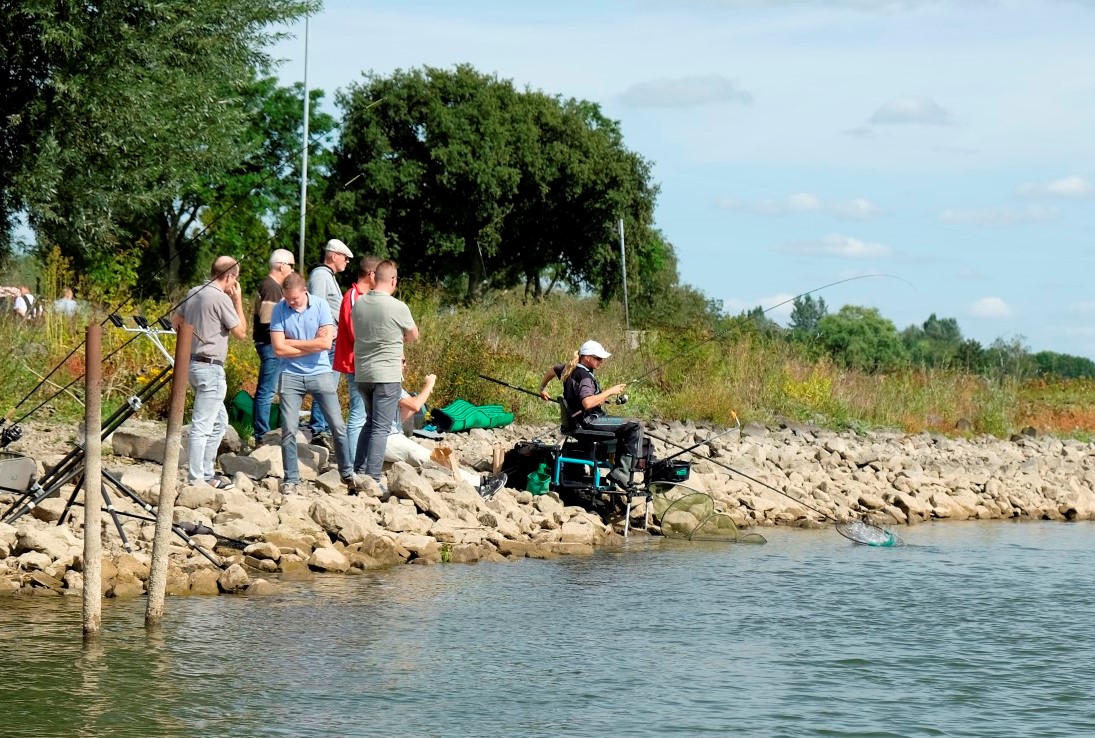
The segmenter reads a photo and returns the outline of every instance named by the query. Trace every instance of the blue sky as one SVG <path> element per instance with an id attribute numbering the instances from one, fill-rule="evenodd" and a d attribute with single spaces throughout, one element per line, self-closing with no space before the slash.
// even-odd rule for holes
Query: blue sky
<path id="1" fill-rule="evenodd" d="M 655 220 L 679 253 L 681 279 L 724 303 L 728 312 L 773 304 L 826 283 L 861 274 L 889 274 L 899 277 L 856 280 L 819 293 L 833 312 L 845 303 L 875 307 L 900 328 L 923 322 L 930 313 L 957 319 L 964 335 L 987 344 L 1020 336 L 1031 349 L 1095 356 L 1095 0 L 796 0 L 559 0 L 549 3 L 388 0 L 329 0 L 309 24 L 308 80 L 329 95 L 359 80 L 363 72 L 465 64 L 531 88 L 594 101 L 622 125 L 627 146 L 650 160 L 661 190 Z M 274 51 L 285 83 L 303 79 L 304 40 L 302 23 Z M 785 323 L 790 306 L 768 314 Z"/>

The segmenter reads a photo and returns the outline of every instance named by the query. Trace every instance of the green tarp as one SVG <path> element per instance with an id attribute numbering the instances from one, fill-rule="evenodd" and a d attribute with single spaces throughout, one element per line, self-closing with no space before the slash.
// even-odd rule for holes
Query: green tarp
<path id="1" fill-rule="evenodd" d="M 430 414 L 431 422 L 439 429 L 445 432 L 458 432 L 476 428 L 488 429 L 510 425 L 514 420 L 514 413 L 507 412 L 502 405 L 490 405 L 476 406 L 464 400 L 457 399 L 442 409 L 433 409 Z"/>

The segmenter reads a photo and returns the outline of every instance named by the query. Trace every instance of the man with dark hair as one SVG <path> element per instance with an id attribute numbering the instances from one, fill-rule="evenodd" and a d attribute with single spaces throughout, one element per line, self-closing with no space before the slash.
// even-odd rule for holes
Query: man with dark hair
<path id="1" fill-rule="evenodd" d="M 334 336 L 334 322 L 327 303 L 308 292 L 303 277 L 295 273 L 287 275 L 282 285 L 283 299 L 275 306 L 271 316 L 270 335 L 275 354 L 283 360 L 278 390 L 281 406 L 282 454 L 285 476 L 282 492 L 287 495 L 297 492 L 300 481 L 297 440 L 296 436 L 301 405 L 306 394 L 313 394 L 313 406 L 322 406 L 331 430 L 337 467 L 344 483 L 354 489 L 352 461 L 346 443 L 346 432 L 337 394 L 338 375 L 332 372 L 329 352 Z"/>
<path id="2" fill-rule="evenodd" d="M 360 436 L 366 417 L 364 400 L 356 384 L 355 375 L 354 343 L 355 337 L 352 318 L 353 308 L 359 298 L 370 291 L 375 284 L 375 270 L 381 259 L 372 255 L 365 255 L 359 264 L 357 280 L 346 292 L 343 297 L 338 316 L 338 332 L 336 338 L 334 358 L 334 370 L 345 375 L 349 391 L 349 410 L 346 423 L 348 446 L 351 454 L 355 456 Z M 359 463 L 355 457 L 355 466 Z"/>
<path id="3" fill-rule="evenodd" d="M 228 419 L 224 401 L 227 389 L 224 364 L 227 353 L 229 335 L 241 340 L 246 337 L 246 322 L 238 280 L 239 268 L 235 258 L 228 256 L 219 256 L 212 265 L 209 281 L 191 289 L 171 318 L 177 331 L 185 322 L 193 328 L 190 362 L 188 369 L 188 383 L 195 391 L 188 442 L 188 482 L 193 483 L 203 481 L 218 489 L 227 489 L 234 486 L 229 478 L 214 473 L 214 463 L 219 446 L 228 426 Z"/>
<path id="4" fill-rule="evenodd" d="M 336 275 L 344 271 L 353 257 L 352 251 L 340 240 L 336 238 L 328 241 L 324 249 L 324 261 L 310 271 L 307 284 L 308 293 L 327 302 L 331 316 L 336 318 L 339 314 L 343 294 L 338 284 Z M 313 409 L 310 425 L 313 436 L 312 442 L 330 449 L 330 429 L 323 410 L 318 403 L 313 402 Z M 329 364 L 333 366 L 334 356 L 334 343 L 329 352 Z M 338 328 L 337 323 L 333 328 L 333 337 L 337 336 Z M 339 375 L 335 375 L 336 391 Z"/>
<path id="5" fill-rule="evenodd" d="M 254 302 L 253 319 L 253 339 L 260 363 L 254 399 L 253 420 L 253 432 L 256 444 L 261 444 L 265 434 L 271 430 L 269 423 L 273 397 L 277 384 L 281 361 L 275 354 L 270 341 L 270 322 L 273 308 L 282 298 L 282 284 L 288 274 L 292 273 L 296 262 L 292 253 L 285 249 L 276 249 L 270 257 L 269 273 L 261 282 Z"/>
<path id="6" fill-rule="evenodd" d="M 374 288 L 357 300 L 352 312 L 354 333 L 355 378 L 364 400 L 367 417 L 355 455 L 355 472 L 371 476 L 386 494 L 387 487 L 381 479 L 387 438 L 397 417 L 401 388 L 404 346 L 419 339 L 419 331 L 406 304 L 394 297 L 398 277 L 396 264 L 392 261 L 384 261 L 376 266 Z"/>

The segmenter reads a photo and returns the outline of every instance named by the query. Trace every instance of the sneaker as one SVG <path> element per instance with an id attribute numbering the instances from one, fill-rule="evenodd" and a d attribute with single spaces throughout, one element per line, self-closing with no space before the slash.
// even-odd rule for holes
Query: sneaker
<path id="1" fill-rule="evenodd" d="M 361 490 L 362 486 L 362 481 L 360 476 L 356 474 L 352 474 L 350 475 L 341 477 L 341 480 L 346 486 L 350 495 L 357 495 Z"/>
<path id="2" fill-rule="evenodd" d="M 485 499 L 490 499 L 498 490 L 504 486 L 508 478 L 504 471 L 498 474 L 493 476 L 483 478 L 480 483 L 478 491 L 481 497 Z"/>
<path id="3" fill-rule="evenodd" d="M 284 495 L 291 495 L 300 494 L 300 488 L 299 483 L 291 482 L 283 482 L 279 488 L 279 492 Z"/>
<path id="4" fill-rule="evenodd" d="M 212 479 L 208 480 L 208 484 L 215 489 L 226 490 L 235 488 L 234 482 L 226 476 L 222 475 L 215 475 Z"/>

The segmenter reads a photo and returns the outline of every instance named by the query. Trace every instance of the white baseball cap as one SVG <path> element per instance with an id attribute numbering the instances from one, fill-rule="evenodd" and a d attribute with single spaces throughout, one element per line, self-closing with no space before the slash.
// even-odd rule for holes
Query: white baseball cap
<path id="1" fill-rule="evenodd" d="M 578 352 L 580 357 L 590 355 L 602 359 L 608 359 L 611 355 L 598 341 L 590 340 L 582 344 Z"/>
<path id="2" fill-rule="evenodd" d="M 325 251 L 341 254 L 349 258 L 354 257 L 352 252 L 340 239 L 331 239 L 326 243 Z"/>

